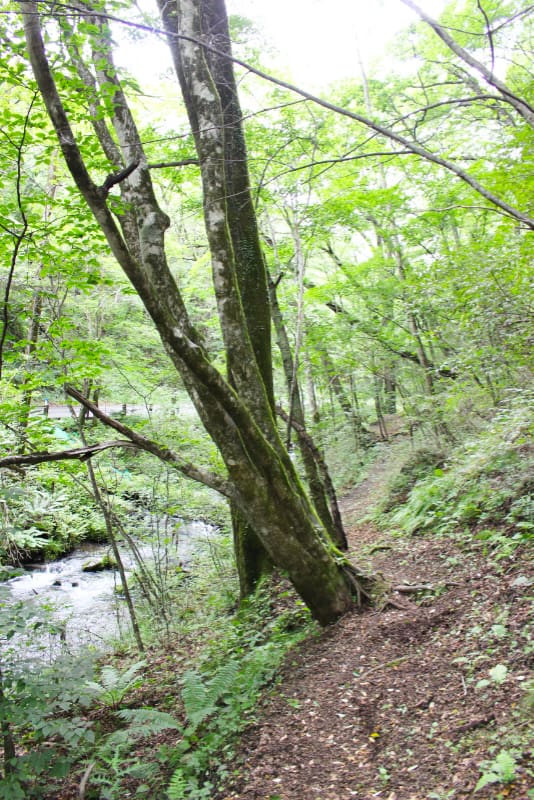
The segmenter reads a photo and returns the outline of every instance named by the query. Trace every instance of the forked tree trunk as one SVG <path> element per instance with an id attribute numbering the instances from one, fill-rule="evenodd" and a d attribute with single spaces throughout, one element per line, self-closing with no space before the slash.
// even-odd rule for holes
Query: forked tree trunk
<path id="1" fill-rule="evenodd" d="M 222 139 L 224 151 L 224 179 L 227 222 L 234 254 L 235 272 L 248 332 L 271 409 L 274 410 L 274 397 L 271 348 L 271 328 L 267 282 L 267 274 L 250 187 L 247 150 L 242 127 L 242 114 L 231 59 L 217 53 L 231 54 L 231 44 L 224 2 L 214 0 L 201 4 L 200 19 L 203 38 L 215 47 L 218 52 L 206 51 L 205 56 L 220 102 L 224 135 Z M 251 593 L 261 578 L 272 570 L 273 565 L 258 535 L 233 504 L 232 515 L 235 555 L 242 597 Z M 189 96 L 186 79 L 180 64 L 179 53 L 171 46 L 178 76 L 185 98 Z M 199 129 L 196 104 L 192 95 L 187 105 L 193 132 Z M 234 386 L 234 353 L 227 351 L 229 381 Z M 165 14 L 167 4 L 159 3 L 167 25 L 174 21 Z"/>
<path id="2" fill-rule="evenodd" d="M 230 230 L 225 173 L 225 122 L 220 96 L 203 49 L 196 41 L 202 34 L 200 6 L 224 12 L 221 0 L 202 3 L 186 0 L 164 4 L 161 9 L 177 65 L 181 73 L 184 98 L 196 125 L 194 132 L 203 183 L 205 223 L 212 257 L 213 281 L 222 332 L 232 371 L 232 387 L 213 366 L 189 317 L 181 295 L 167 264 L 164 237 L 170 221 L 157 202 L 141 140 L 113 65 L 110 49 L 111 36 L 100 17 L 90 17 L 97 77 L 108 98 L 113 87 L 113 114 L 103 122 L 113 127 L 113 138 L 101 128 L 94 134 L 105 153 L 108 143 L 116 141 L 115 173 L 100 187 L 92 180 L 73 133 L 48 62 L 40 28 L 37 4 L 28 0 L 21 3 L 31 63 L 66 162 L 77 185 L 105 235 L 112 252 L 137 291 L 156 326 L 164 346 L 180 374 L 205 427 L 219 449 L 227 469 L 231 500 L 258 537 L 273 563 L 285 571 L 317 620 L 326 625 L 351 608 L 356 570 L 336 553 L 302 486 L 276 427 L 269 389 L 263 377 L 245 315 L 234 242 Z M 119 185 L 124 203 L 117 223 L 106 203 L 109 186 Z M 367 593 L 369 586 L 364 576 L 356 577 L 357 592 Z M 177 40 L 172 34 L 178 31 L 189 38 Z"/>

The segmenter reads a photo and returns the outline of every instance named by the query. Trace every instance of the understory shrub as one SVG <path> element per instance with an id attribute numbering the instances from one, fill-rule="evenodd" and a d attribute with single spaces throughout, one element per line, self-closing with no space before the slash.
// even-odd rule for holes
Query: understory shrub
<path id="1" fill-rule="evenodd" d="M 445 454 L 438 450 L 421 448 L 414 451 L 409 457 L 389 486 L 387 496 L 383 506 L 383 511 L 387 512 L 406 502 L 414 486 L 421 480 L 433 474 L 435 470 L 443 468 L 445 461 Z"/>

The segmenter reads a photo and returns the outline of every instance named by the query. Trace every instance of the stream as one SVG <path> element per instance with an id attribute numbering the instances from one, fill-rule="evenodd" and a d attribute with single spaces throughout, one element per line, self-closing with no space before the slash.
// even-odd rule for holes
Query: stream
<path id="1" fill-rule="evenodd" d="M 110 640 L 129 630 L 130 624 L 126 604 L 122 595 L 115 591 L 121 579 L 117 570 L 110 569 L 98 572 L 83 572 L 84 563 L 99 560 L 111 551 L 109 544 L 92 544 L 86 543 L 60 559 L 41 564 L 26 565 L 26 571 L 22 576 L 13 578 L 4 583 L 3 601 L 10 604 L 20 601 L 51 609 L 52 620 L 62 631 L 54 636 L 44 632 L 38 636 L 32 635 L 31 649 L 41 653 L 40 660 L 52 660 L 62 649 L 78 652 L 88 645 L 105 650 Z M 138 539 L 135 543 L 144 561 L 187 568 L 195 554 L 208 546 L 216 531 L 215 527 L 201 521 L 178 524 L 175 519 L 170 527 L 167 520 L 163 528 L 178 528 L 178 535 L 161 535 L 150 542 Z M 120 546 L 121 554 L 128 574 L 136 564 L 127 548 Z"/>

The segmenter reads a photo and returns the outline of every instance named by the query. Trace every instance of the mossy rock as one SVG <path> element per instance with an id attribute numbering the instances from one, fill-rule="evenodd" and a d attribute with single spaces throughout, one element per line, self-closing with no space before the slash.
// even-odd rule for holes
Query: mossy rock
<path id="1" fill-rule="evenodd" d="M 91 573 L 95 572 L 99 572 L 107 570 L 112 570 L 117 568 L 117 564 L 115 560 L 112 556 L 106 554 L 101 559 L 93 559 L 84 563 L 82 566 L 82 571 Z"/>

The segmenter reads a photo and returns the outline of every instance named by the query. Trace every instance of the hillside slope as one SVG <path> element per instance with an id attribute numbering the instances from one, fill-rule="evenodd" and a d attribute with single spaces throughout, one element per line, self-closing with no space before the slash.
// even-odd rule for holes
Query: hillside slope
<path id="1" fill-rule="evenodd" d="M 265 698 L 255 725 L 243 736 L 233 787 L 218 796 L 230 800 L 367 800 L 378 797 L 390 800 L 414 800 L 476 797 L 521 800 L 534 796 L 534 773 L 529 762 L 533 733 L 528 687 L 534 656 L 531 644 L 533 565 L 524 545 L 504 558 L 479 541 L 458 537 L 387 535 L 364 519 L 371 505 L 385 493 L 385 476 L 398 469 L 407 451 L 400 445 L 376 460 L 365 481 L 342 501 L 353 557 L 361 560 L 362 551 L 368 555 L 373 568 L 383 573 L 385 586 L 402 588 L 385 594 L 381 609 L 351 614 L 292 653 L 277 687 Z"/>

